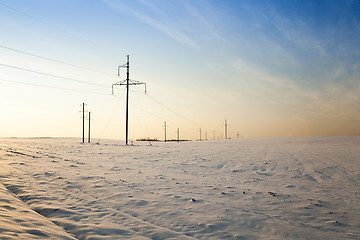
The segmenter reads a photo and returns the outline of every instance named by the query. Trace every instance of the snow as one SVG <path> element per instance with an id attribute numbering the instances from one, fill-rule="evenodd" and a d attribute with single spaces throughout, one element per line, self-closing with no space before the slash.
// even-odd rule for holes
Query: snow
<path id="1" fill-rule="evenodd" d="M 126 146 L 116 141 L 105 140 L 98 144 L 92 143 L 80 144 L 79 139 L 31 138 L 0 138 L 0 239 L 233 239 L 360 239 L 360 137 L 282 137 L 278 138 L 240 139 L 216 141 L 170 143 L 156 142 L 134 142 L 134 146 Z"/>

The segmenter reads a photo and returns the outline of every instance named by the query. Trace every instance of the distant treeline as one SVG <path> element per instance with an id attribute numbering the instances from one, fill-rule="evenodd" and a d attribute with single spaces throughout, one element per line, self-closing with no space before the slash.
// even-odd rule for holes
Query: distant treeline
<path id="1" fill-rule="evenodd" d="M 140 139 L 136 139 L 136 141 L 146 141 L 150 142 L 155 141 L 165 141 L 163 140 L 159 140 L 156 138 L 138 138 Z M 178 142 L 182 141 L 180 142 L 185 141 L 190 141 L 192 140 L 182 139 L 178 139 L 180 140 L 175 139 L 171 139 L 169 140 L 165 140 L 168 142 L 176 142 L 180 141 Z"/>
<path id="2" fill-rule="evenodd" d="M 190 141 L 192 140 L 182 139 L 178 139 L 180 140 L 174 139 L 169 139 L 171 140 L 166 140 L 168 143 L 168 141 L 171 142 L 177 142 L 180 141 L 178 142 L 183 141 Z"/>
<path id="3" fill-rule="evenodd" d="M 136 139 L 136 141 L 160 141 L 156 138 L 139 138 L 141 139 Z"/>

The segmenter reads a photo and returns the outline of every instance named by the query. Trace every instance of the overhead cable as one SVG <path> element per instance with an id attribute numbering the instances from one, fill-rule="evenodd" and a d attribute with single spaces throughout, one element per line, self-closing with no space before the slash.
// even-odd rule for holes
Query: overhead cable
<path id="1" fill-rule="evenodd" d="M 62 64 L 65 65 L 82 69 L 86 70 L 103 74 L 111 76 L 114 76 L 114 74 L 112 74 L 98 70 L 86 67 L 73 64 L 58 60 L 51 58 L 46 57 L 31 53 L 20 50 L 13 48 L 1 45 L 0 44 L 0 48 L 1 48 L 16 52 L 30 56 L 35 57 L 49 61 Z"/>
<path id="2" fill-rule="evenodd" d="M 48 26 L 56 30 L 62 31 L 63 32 L 73 37 L 75 37 L 82 40 L 83 41 L 85 41 L 95 46 L 103 49 L 108 51 L 112 53 L 116 52 L 116 50 L 107 48 L 107 47 L 100 45 L 93 41 L 82 36 L 69 31 L 65 29 L 52 24 L 33 16 L 29 14 L 19 10 L 15 8 L 1 2 L 0 1 L 0 5 L 4 6 L 12 10 L 13 11 L 17 12 L 17 13 L 27 17 L 40 23 Z"/>
<path id="3" fill-rule="evenodd" d="M 164 108 L 176 115 L 184 120 L 185 120 L 195 125 L 200 126 L 201 126 L 201 125 L 181 115 L 165 105 L 159 101 L 155 99 L 155 98 L 148 94 L 146 95 L 153 100 L 155 102 L 160 105 Z"/>
<path id="4" fill-rule="evenodd" d="M 82 92 L 95 94 L 106 95 L 110 95 L 111 97 L 111 94 L 107 94 L 105 93 L 92 91 L 82 90 L 68 88 L 52 86 L 50 85 L 46 85 L 34 83 L 19 81 L 13 80 L 9 80 L 0 78 L 0 81 L 5 82 L 20 84 L 33 86 L 40 87 L 50 88 L 54 89 L 70 91 L 78 92 Z"/>
<path id="5" fill-rule="evenodd" d="M 2 66 L 6 67 L 20 70 L 34 73 L 48 76 L 73 81 L 85 84 L 97 86 L 107 88 L 109 89 L 111 87 L 104 85 L 98 84 L 85 81 L 72 78 L 56 75 L 39 71 L 29 69 L 16 66 L 0 63 L 0 66 Z"/>

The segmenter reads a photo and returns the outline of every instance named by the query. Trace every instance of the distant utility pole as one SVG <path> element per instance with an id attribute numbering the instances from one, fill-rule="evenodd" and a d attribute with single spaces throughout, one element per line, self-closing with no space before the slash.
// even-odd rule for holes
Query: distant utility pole
<path id="1" fill-rule="evenodd" d="M 179 128 L 177 128 L 177 139 L 178 143 L 180 139 L 179 136 Z"/>
<path id="2" fill-rule="evenodd" d="M 90 137 L 90 128 L 91 116 L 91 112 L 89 112 L 88 117 L 89 117 L 89 121 L 88 126 L 89 127 L 88 130 L 88 142 L 90 143 L 91 138 Z"/>
<path id="3" fill-rule="evenodd" d="M 200 130 L 200 141 L 202 141 L 201 132 L 201 127 Z"/>
<path id="4" fill-rule="evenodd" d="M 87 104 L 83 103 L 82 106 L 82 143 L 86 142 L 85 141 L 85 105 Z"/>
<path id="5" fill-rule="evenodd" d="M 113 90 L 114 85 L 126 86 L 127 93 L 126 94 L 126 145 L 128 145 L 128 112 L 129 94 L 129 86 L 132 85 L 145 85 L 145 94 L 146 92 L 146 84 L 142 82 L 134 80 L 130 80 L 129 77 L 129 55 L 127 55 L 127 63 L 120 66 L 118 66 L 118 76 L 120 76 L 120 68 L 125 68 L 126 66 L 127 72 L 127 76 L 126 80 L 121 81 L 114 84 L 112 84 L 112 94 L 114 93 Z"/>
<path id="6" fill-rule="evenodd" d="M 229 138 L 227 136 L 227 128 L 228 126 L 226 118 L 225 121 L 225 126 L 224 124 L 225 128 L 225 139 Z"/>
<path id="7" fill-rule="evenodd" d="M 82 113 L 83 111 L 83 118 L 82 116 L 83 122 L 83 126 L 82 139 L 82 143 L 84 143 L 85 128 L 85 105 L 83 102 L 83 108 Z"/>
<path id="8" fill-rule="evenodd" d="M 213 140 L 215 140 L 215 129 L 213 132 Z"/>
<path id="9" fill-rule="evenodd" d="M 209 140 L 207 138 L 207 131 L 205 131 L 205 140 Z"/>
<path id="10" fill-rule="evenodd" d="M 165 143 L 167 141 L 166 136 L 166 132 L 167 128 L 166 121 L 164 123 L 164 127 L 163 125 L 165 132 Z"/>

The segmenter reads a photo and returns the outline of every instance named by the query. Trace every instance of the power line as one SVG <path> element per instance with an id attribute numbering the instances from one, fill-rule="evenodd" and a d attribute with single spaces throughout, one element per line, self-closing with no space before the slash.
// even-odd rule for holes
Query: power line
<path id="1" fill-rule="evenodd" d="M 151 95 L 147 94 L 147 96 L 153 100 L 155 102 L 164 108 L 176 115 L 184 120 L 185 120 L 195 125 L 199 126 L 201 125 L 181 115 L 168 107 L 162 103 L 157 100 L 153 97 Z"/>
<path id="2" fill-rule="evenodd" d="M 58 87 L 54 86 L 46 85 L 39 84 L 26 82 L 18 81 L 3 79 L 0 78 L 0 81 L 5 82 L 20 84 L 33 86 L 40 87 L 50 88 L 54 89 L 70 91 L 79 92 L 89 93 L 93 94 L 106 95 L 111 96 L 111 94 L 104 93 L 91 91 L 81 90 L 74 89 L 68 88 Z"/>
<path id="3" fill-rule="evenodd" d="M 131 102 L 129 102 L 130 105 L 150 115 L 151 115 L 156 118 L 162 120 L 166 118 L 163 116 L 158 115 L 150 111 Z M 180 123 L 173 121 L 167 121 L 167 123 L 169 122 L 175 125 L 181 126 L 187 129 L 194 131 L 196 131 L 196 129 Z M 145 94 L 142 92 L 130 90 L 130 92 L 141 94 Z M 120 89 L 124 91 L 126 90 L 124 89 Z M 161 103 L 159 102 L 155 102 L 159 104 Z M 169 110 L 172 112 L 174 111 Z M 148 95 L 147 93 L 146 95 Z"/>
<path id="4" fill-rule="evenodd" d="M 39 58 L 45 60 L 61 64 L 77 68 L 90 71 L 99 73 L 111 76 L 115 76 L 114 75 L 109 73 L 94 69 L 86 67 L 73 64 L 62 61 L 55 59 L 38 55 L 13 48 L 8 47 L 6 46 L 0 45 L 0 49 L 1 48 L 16 52 L 30 56 Z"/>
<path id="5" fill-rule="evenodd" d="M 3 66 L 21 70 L 30 72 L 44 75 L 69 80 L 91 85 L 100 86 L 105 88 L 109 88 L 108 86 L 92 83 L 80 80 L 61 76 L 42 72 L 10 65 L 0 63 L 1 66 Z M 68 88 L 58 87 L 33 83 L 17 81 L 10 80 L 0 79 L 0 81 L 13 83 L 29 85 L 34 86 L 50 88 L 69 91 L 82 92 L 105 95 L 111 95 L 113 94 L 109 94 L 97 92 L 81 90 L 79 90 Z M 183 119 L 193 124 L 200 126 L 200 124 L 194 122 L 176 112 L 160 102 L 153 97 L 147 94 L 152 100 L 174 114 Z M 163 117 L 158 116 L 134 104 L 130 104 L 133 105 L 139 109 L 152 115 L 160 119 L 163 119 Z M 186 128 L 194 130 L 195 129 L 185 126 Z M 138 85 L 133 83 L 128 85 Z M 130 89 L 128 88 L 128 86 L 126 90 Z M 179 125 L 183 125 L 181 124 L 176 124 Z M 114 96 L 117 97 L 119 96 Z"/>
<path id="6" fill-rule="evenodd" d="M 192 124 L 197 126 L 201 126 L 201 124 L 195 122 L 185 117 L 173 110 L 169 107 L 162 103 L 158 100 L 153 97 L 147 93 L 146 92 L 146 96 L 147 96 L 153 100 L 153 101 L 167 110 L 172 113 L 176 115 L 180 118 Z M 138 108 L 149 113 L 154 116 L 160 119 L 162 118 L 150 112 L 137 106 L 136 107 Z M 175 123 L 175 124 L 184 126 L 185 127 L 188 129 L 196 131 L 196 129 L 189 127 L 188 127 L 184 125 Z M 135 93 L 139 93 L 143 94 L 142 92 L 136 91 L 131 91 Z"/>
<path id="7" fill-rule="evenodd" d="M 193 121 L 185 117 L 168 107 L 164 104 L 157 100 L 155 98 L 148 94 L 145 94 L 149 97 L 155 102 L 170 112 L 176 115 L 182 119 L 199 127 L 201 126 L 200 124 Z M 189 129 L 195 130 L 192 128 L 186 127 Z M 207 130 L 206 128 L 205 130 Z"/>
<path id="8" fill-rule="evenodd" d="M 18 84 L 27 85 L 31 86 L 48 88 L 53 89 L 69 91 L 74 92 L 78 92 L 94 94 L 100 95 L 113 96 L 123 101 L 125 100 L 121 97 L 106 93 L 90 91 L 74 89 L 69 88 L 59 87 L 34 83 L 10 80 L 0 78 L 0 82 L 5 82 Z M 153 113 L 135 104 L 130 102 L 130 104 L 136 108 L 153 116 L 159 119 L 164 119 L 164 117 Z M 169 122 L 175 125 L 183 126 L 183 127 L 193 131 L 196 131 L 196 129 L 187 126 L 173 121 L 167 121 L 167 123 Z M 110 116 L 108 120 L 108 121 L 98 141 L 98 143 L 101 139 L 110 121 Z M 116 112 L 114 111 L 112 111 L 111 117 Z M 117 103 L 116 107 L 116 109 L 118 105 Z"/>
<path id="9" fill-rule="evenodd" d="M 161 120 L 165 119 L 165 117 L 161 116 L 158 115 L 143 108 L 138 106 L 138 105 L 135 104 L 130 102 L 129 104 L 136 108 L 153 116 L 154 117 L 155 117 Z M 182 124 L 172 121 L 166 121 L 172 123 L 173 125 L 177 125 L 182 126 L 185 128 L 189 129 L 190 130 L 196 131 L 196 129 L 192 128 Z"/>
<path id="10" fill-rule="evenodd" d="M 0 79 L 0 81 L 13 83 L 29 85 L 33 86 L 50 88 L 55 89 L 70 91 L 79 92 L 83 92 L 87 93 L 103 95 L 112 96 L 119 98 L 121 97 L 117 96 L 116 96 L 112 94 L 109 94 L 98 92 L 82 90 L 73 89 L 69 88 L 59 87 L 47 85 L 33 83 L 17 81 L 12 80 Z M 10 65 L 0 63 L 0 65 L 13 68 L 31 72 L 49 76 L 54 77 L 61 78 L 73 81 L 99 86 L 106 88 L 110 88 L 107 86 L 87 82 L 75 79 L 65 77 L 46 73 L 32 70 L 18 67 Z M 147 94 L 146 95 L 148 96 L 155 102 L 184 120 L 188 121 L 189 122 L 198 126 L 200 126 L 200 124 L 194 122 L 181 115 L 160 102 L 153 97 Z M 164 119 L 164 117 L 159 116 L 136 105 L 132 103 L 130 103 L 130 104 L 139 109 L 149 114 L 154 116 L 159 119 Z M 171 122 L 177 125 L 181 125 L 188 129 L 192 130 L 196 130 L 195 129 L 172 121 Z M 131 91 L 133 92 L 140 93 L 136 91 L 135 91 Z M 125 91 L 127 89 L 120 89 Z"/>
<path id="11" fill-rule="evenodd" d="M 59 30 L 73 37 L 75 37 L 82 40 L 83 41 L 85 41 L 95 46 L 103 49 L 108 51 L 112 53 L 117 50 L 107 48 L 107 47 L 100 45 L 82 36 L 69 31 L 65 29 L 49 23 L 45 21 L 17 9 L 1 2 L 0 1 L 0 5 L 2 5 L 8 8 L 17 13 L 25 16 L 40 23 L 48 26 L 54 29 Z"/>
<path id="12" fill-rule="evenodd" d="M 145 95 L 151 98 L 154 102 L 158 104 L 170 112 L 174 113 L 174 114 L 183 119 L 189 122 L 189 121 L 193 124 L 200 126 L 200 124 L 194 122 L 182 116 L 176 112 L 160 102 L 153 97 L 148 94 L 148 92 L 146 92 Z M 154 114 L 154 113 L 147 110 L 134 104 L 130 102 L 130 106 L 131 105 L 159 119 L 164 119 L 164 117 Z M 173 121 L 166 121 L 172 123 L 175 125 L 183 126 L 184 127 L 190 130 L 196 131 L 196 129 Z M 129 91 L 135 93 L 140 94 L 144 94 L 144 92 L 142 92 L 134 90 L 131 90 Z"/>
<path id="13" fill-rule="evenodd" d="M 103 87 L 109 89 L 109 87 L 108 86 L 94 83 L 92 83 L 80 80 L 72 78 L 70 78 L 62 76 L 51 74 L 39 71 L 37 71 L 25 68 L 15 66 L 6 64 L 0 63 L 0 66 L 2 66 L 6 67 L 20 70 L 30 72 L 47 76 L 64 79 L 67 80 L 73 81 L 81 83 L 86 84 Z"/>
<path id="14" fill-rule="evenodd" d="M 0 1 L 0 5 L 2 5 L 20 14 L 32 19 L 41 23 L 49 26 L 56 29 L 63 31 L 65 31 L 65 30 L 58 27 L 54 25 L 48 23 L 35 17 L 24 12 L 14 8 L 8 5 L 1 2 Z"/>

